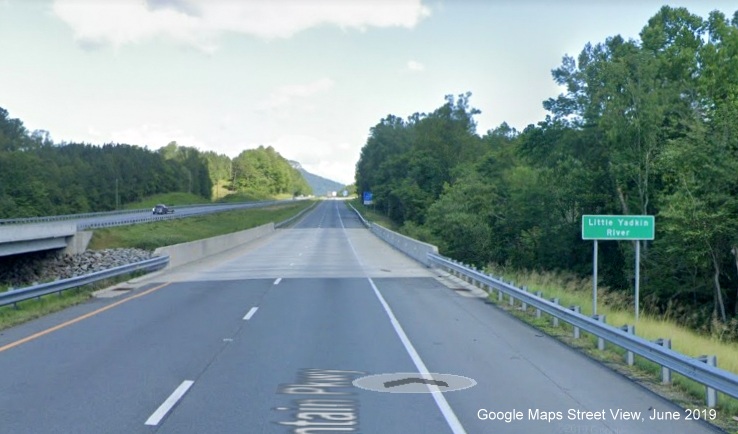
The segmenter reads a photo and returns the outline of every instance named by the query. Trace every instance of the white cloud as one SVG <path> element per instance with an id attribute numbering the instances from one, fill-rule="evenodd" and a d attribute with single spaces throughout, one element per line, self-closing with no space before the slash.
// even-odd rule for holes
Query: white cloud
<path id="1" fill-rule="evenodd" d="M 329 78 L 323 78 L 313 82 L 302 84 L 292 84 L 283 86 L 272 92 L 261 108 L 264 109 L 273 109 L 288 105 L 295 99 L 303 99 L 328 90 L 332 88 L 335 83 Z"/>
<path id="2" fill-rule="evenodd" d="M 54 0 L 53 12 L 72 28 L 76 39 L 83 45 L 94 46 L 109 44 L 120 46 L 162 36 L 209 51 L 215 49 L 215 38 L 224 31 L 251 35 L 266 39 L 277 38 L 288 38 L 301 31 L 321 25 L 327 25 L 364 30 L 369 27 L 402 27 L 411 28 L 430 13 L 429 9 L 422 5 L 422 0 L 316 0 L 308 1 L 286 0 L 278 1 L 256 0 L 245 1 L 227 0 L 127 0 L 103 1 L 89 0 Z"/>
<path id="3" fill-rule="evenodd" d="M 419 72 L 424 71 L 425 67 L 422 63 L 419 62 L 414 60 L 409 60 L 406 65 L 408 70 L 412 72 Z"/>
<path id="4" fill-rule="evenodd" d="M 198 18 L 170 8 L 148 9 L 144 2 L 135 0 L 119 0 L 108 2 L 97 2 L 89 0 L 56 0 L 53 5 L 53 12 L 73 29 L 76 40 L 84 46 L 98 46 L 108 44 L 116 46 L 139 42 L 161 35 L 166 35 L 176 40 L 204 48 L 208 33 Z"/>

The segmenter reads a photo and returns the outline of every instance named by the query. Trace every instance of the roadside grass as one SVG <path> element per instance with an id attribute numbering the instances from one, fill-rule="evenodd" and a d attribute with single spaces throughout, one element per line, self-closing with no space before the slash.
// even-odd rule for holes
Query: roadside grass
<path id="1" fill-rule="evenodd" d="M 212 202 L 200 196 L 189 193 L 179 192 L 173 192 L 171 193 L 166 193 L 150 196 L 140 201 L 128 203 L 123 206 L 124 209 L 141 209 L 152 208 L 157 204 L 163 203 L 168 206 L 200 204 L 207 204 Z"/>
<path id="2" fill-rule="evenodd" d="M 524 313 L 519 305 L 512 309 L 506 296 L 500 304 L 496 294 L 490 295 L 489 300 L 528 323 L 603 362 L 684 407 L 705 409 L 705 386 L 672 372 L 672 387 L 661 384 L 661 366 L 637 356 L 633 367 L 625 363 L 625 350 L 607 343 L 604 352 L 597 349 L 597 337 L 582 332 L 579 340 L 573 339 L 573 327 L 560 321 L 560 327 L 553 328 L 550 318 L 535 319 L 533 308 Z M 688 356 L 717 355 L 718 368 L 738 374 L 738 345 L 703 335 L 666 319 L 641 312 L 637 324 L 633 312 L 610 307 L 600 301 L 608 298 L 607 288 L 598 288 L 598 314 L 605 315 L 607 323 L 618 327 L 626 324 L 635 326 L 635 334 L 651 341 L 661 338 L 671 339 L 673 349 Z M 587 278 L 582 279 L 575 276 L 559 273 L 513 270 L 490 266 L 488 272 L 512 282 L 519 287 L 526 286 L 530 292 L 541 291 L 545 299 L 558 298 L 562 306 L 580 306 L 582 314 L 592 315 L 592 280 Z M 738 433 L 738 400 L 718 392 L 718 421 L 713 421 L 724 429 Z"/>
<path id="3" fill-rule="evenodd" d="M 278 222 L 288 219 L 313 204 L 313 201 L 296 201 L 296 202 L 261 208 L 228 211 L 200 216 L 159 221 L 150 223 L 106 228 L 95 230 L 88 248 L 94 250 L 110 248 L 139 248 L 147 250 L 153 250 L 160 247 L 202 239 L 248 229 L 271 222 Z"/>
<path id="4" fill-rule="evenodd" d="M 4 306 L 0 307 L 0 331 L 49 314 L 60 311 L 69 307 L 83 303 L 90 298 L 93 292 L 142 275 L 140 271 L 123 276 L 118 276 L 91 284 L 66 290 L 58 294 L 50 294 L 39 298 L 31 299 L 19 302 L 15 305 Z"/>
<path id="5" fill-rule="evenodd" d="M 355 198 L 347 201 L 356 209 L 369 221 L 377 223 L 384 227 L 397 232 L 399 228 L 397 224 L 391 220 L 384 214 L 376 210 L 373 205 L 365 206 L 361 198 Z"/>

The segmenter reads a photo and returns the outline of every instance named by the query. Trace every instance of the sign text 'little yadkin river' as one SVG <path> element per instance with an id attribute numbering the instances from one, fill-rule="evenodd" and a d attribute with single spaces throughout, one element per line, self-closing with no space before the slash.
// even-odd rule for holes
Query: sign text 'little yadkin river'
<path id="1" fill-rule="evenodd" d="M 642 215 L 582 215 L 582 240 L 654 240 L 655 228 L 654 216 Z"/>

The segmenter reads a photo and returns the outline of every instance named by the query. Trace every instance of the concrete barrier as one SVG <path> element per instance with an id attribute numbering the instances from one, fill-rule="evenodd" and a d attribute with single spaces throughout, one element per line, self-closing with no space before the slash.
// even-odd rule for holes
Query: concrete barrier
<path id="1" fill-rule="evenodd" d="M 438 254 L 438 248 L 433 245 L 416 240 L 388 229 L 376 223 L 372 223 L 370 229 L 374 234 L 386 242 L 407 255 L 421 263 L 429 267 L 431 266 L 427 256 L 428 253 Z"/>
<path id="2" fill-rule="evenodd" d="M 172 268 L 202 259 L 209 256 L 224 252 L 249 242 L 268 235 L 274 232 L 274 223 L 269 223 L 264 225 L 238 232 L 190 242 L 157 248 L 154 252 L 154 256 L 169 255 L 170 259 L 169 264 L 166 268 Z"/>

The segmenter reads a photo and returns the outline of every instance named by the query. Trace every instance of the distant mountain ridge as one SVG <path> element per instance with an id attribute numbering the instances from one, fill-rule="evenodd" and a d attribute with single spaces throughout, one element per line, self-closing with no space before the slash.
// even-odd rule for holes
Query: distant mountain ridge
<path id="1" fill-rule="evenodd" d="M 291 166 L 299 171 L 312 189 L 315 196 L 323 196 L 331 192 L 337 192 L 340 196 L 340 192 L 344 189 L 344 185 L 340 183 L 311 173 L 304 169 L 298 161 L 288 160 Z"/>

